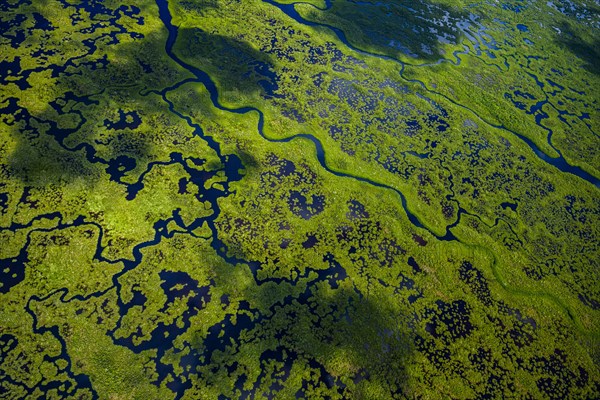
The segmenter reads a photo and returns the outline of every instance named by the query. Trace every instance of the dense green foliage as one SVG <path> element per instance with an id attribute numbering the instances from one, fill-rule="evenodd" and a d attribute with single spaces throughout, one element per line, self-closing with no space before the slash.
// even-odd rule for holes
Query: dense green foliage
<path id="1" fill-rule="evenodd" d="M 598 398 L 600 394 L 600 195 L 598 190 L 600 113 L 599 6 L 592 0 L 477 2 L 452 0 L 386 1 L 157 0 L 145 1 L 6 0 L 0 4 L 0 372 L 0 398 L 194 399 L 241 398 Z"/>

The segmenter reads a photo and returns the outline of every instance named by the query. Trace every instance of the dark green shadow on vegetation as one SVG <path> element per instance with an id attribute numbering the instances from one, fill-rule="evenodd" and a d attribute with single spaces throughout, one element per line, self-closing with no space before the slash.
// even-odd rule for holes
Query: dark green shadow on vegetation
<path id="1" fill-rule="evenodd" d="M 166 33 L 158 31 L 141 38 L 105 44 L 101 40 L 90 49 L 86 59 L 94 59 L 93 64 L 65 58 L 62 64 L 48 65 L 48 70 L 57 71 L 56 79 L 48 82 L 43 88 L 35 83 L 28 91 L 50 90 L 54 96 L 47 99 L 41 107 L 37 106 L 35 111 L 23 105 L 21 100 L 13 96 L 5 97 L 0 104 L 0 117 L 6 124 L 15 143 L 6 156 L 9 177 L 18 179 L 29 185 L 45 185 L 50 183 L 69 182 L 81 177 L 93 182 L 108 168 L 116 169 L 113 175 L 122 177 L 134 169 L 138 176 L 157 156 L 155 145 L 171 135 L 169 126 L 177 123 L 189 131 L 184 122 L 170 112 L 168 104 L 161 99 L 158 93 L 150 93 L 176 84 L 192 77 L 165 55 L 159 57 L 155 56 L 164 52 Z M 209 67 L 225 71 L 229 84 L 244 93 L 264 92 L 273 89 L 274 84 L 264 55 L 242 41 L 207 33 L 199 29 L 181 29 L 179 40 L 194 41 L 195 56 L 207 62 Z M 9 72 L 12 77 L 20 79 L 30 87 L 30 70 L 16 69 Z M 49 10 L 41 4 L 33 6 L 36 13 L 43 17 Z M 40 39 L 39 47 L 43 47 L 47 44 Z M 111 53 L 110 58 L 97 55 Z M 88 38 L 81 34 L 81 41 Z"/>
<path id="2" fill-rule="evenodd" d="M 585 69 L 589 72 L 595 75 L 600 75 L 600 38 L 597 33 L 592 38 L 585 38 L 568 22 L 563 22 L 559 28 L 561 32 L 557 37 L 556 43 L 565 48 L 582 61 Z"/>
<path id="3" fill-rule="evenodd" d="M 396 1 L 380 2 L 358 1 L 347 2 L 333 1 L 332 7 L 324 11 L 312 8 L 308 11 L 301 11 L 309 20 L 333 26 L 343 31 L 350 43 L 363 50 L 386 55 L 396 58 L 421 60 L 427 62 L 436 61 L 447 56 L 442 47 L 442 43 L 457 44 L 461 39 L 461 34 L 455 30 L 455 21 L 466 20 L 469 14 L 456 8 L 447 6 L 430 1 Z"/>

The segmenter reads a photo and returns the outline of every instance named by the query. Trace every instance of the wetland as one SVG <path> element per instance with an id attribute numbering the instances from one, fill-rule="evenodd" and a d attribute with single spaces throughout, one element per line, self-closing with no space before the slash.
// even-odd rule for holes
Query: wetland
<path id="1" fill-rule="evenodd" d="M 83 399 L 377 399 L 598 398 L 600 394 L 600 93 L 599 56 L 600 6 L 594 1 L 366 0 L 149 0 L 137 1 L 5 0 L 0 7 L 0 397 L 14 399 L 78 398 Z"/>

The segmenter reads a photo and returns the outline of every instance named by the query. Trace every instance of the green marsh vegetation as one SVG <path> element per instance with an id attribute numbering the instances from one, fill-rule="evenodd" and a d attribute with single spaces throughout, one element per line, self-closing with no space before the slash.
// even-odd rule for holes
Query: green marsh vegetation
<path id="1" fill-rule="evenodd" d="M 477 3 L 449 1 L 399 2 L 294 2 L 237 1 L 79 2 L 51 1 L 11 1 L 1 5 L 0 178 L 0 393 L 10 398 L 442 398 L 595 398 L 600 392 L 598 252 L 598 136 L 597 5 L 585 2 L 543 4 L 538 2 Z M 525 138 L 544 153 L 579 169 L 581 177 L 557 168 L 534 151 Z"/>

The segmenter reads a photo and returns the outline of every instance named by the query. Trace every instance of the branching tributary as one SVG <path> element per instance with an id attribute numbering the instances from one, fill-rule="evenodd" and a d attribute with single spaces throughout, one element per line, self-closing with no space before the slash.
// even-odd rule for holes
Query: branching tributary
<path id="1" fill-rule="evenodd" d="M 345 33 L 340 29 L 330 25 L 307 20 L 298 13 L 295 8 L 295 4 L 309 4 L 307 3 L 299 2 L 287 4 L 281 4 L 274 0 L 264 0 L 262 1 L 278 8 L 288 16 L 300 24 L 312 27 L 324 27 L 334 32 L 340 41 L 350 49 L 365 56 L 378 58 L 400 64 L 400 77 L 407 82 L 418 84 L 425 90 L 430 93 L 443 98 L 456 106 L 464 109 L 470 112 L 480 120 L 490 127 L 502 130 L 511 134 L 522 140 L 534 153 L 538 158 L 564 172 L 572 174 L 591 183 L 597 187 L 600 187 L 600 179 L 576 166 L 570 165 L 564 158 L 559 150 L 555 148 L 551 142 L 552 131 L 548 128 L 544 126 L 538 121 L 535 122 L 549 133 L 547 140 L 550 147 L 554 149 L 560 156 L 554 158 L 549 156 L 542 151 L 532 140 L 517 132 L 507 128 L 502 125 L 493 124 L 482 117 L 473 109 L 452 99 L 441 93 L 428 88 L 425 83 L 419 80 L 406 78 L 404 74 L 406 63 L 395 58 L 388 56 L 360 49 L 350 43 L 346 37 Z M 456 65 L 460 64 L 460 60 L 459 55 L 465 53 L 461 51 L 457 51 L 452 54 L 457 58 L 457 62 L 448 61 Z M 331 3 L 326 1 L 326 9 L 315 8 L 324 11 L 331 7 Z M 425 67 L 430 64 L 424 64 L 422 65 L 410 65 L 417 67 Z"/>
<path id="2" fill-rule="evenodd" d="M 580 331 L 585 332 L 578 321 L 560 299 L 549 293 L 538 292 L 534 293 L 510 287 L 504 282 L 499 272 L 495 255 L 490 249 L 462 242 L 450 230 L 459 223 L 462 214 L 478 217 L 459 207 L 457 221 L 447 226 L 445 235 L 437 235 L 420 221 L 418 217 L 409 210 L 406 198 L 398 189 L 370 179 L 331 169 L 326 163 L 326 153 L 320 140 L 307 132 L 282 139 L 271 139 L 264 134 L 264 114 L 256 107 L 228 108 L 219 103 L 217 86 L 207 73 L 181 60 L 173 51 L 179 29 L 173 25 L 167 0 L 156 0 L 160 17 L 169 33 L 165 48 L 167 55 L 197 78 L 185 80 L 158 93 L 168 105 L 170 111 L 189 125 L 219 157 L 227 178 L 222 190 L 211 188 L 202 191 L 203 199 L 211 204 L 213 214 L 207 217 L 200 218 L 188 225 L 184 223 L 177 209 L 169 219 L 158 221 L 154 226 L 155 233 L 153 238 L 134 246 L 132 259 L 110 260 L 102 255 L 105 248 L 102 244 L 104 233 L 102 227 L 81 217 L 71 222 L 63 222 L 63 216 L 58 212 L 37 217 L 26 225 L 13 224 L 6 229 L 13 231 L 32 227 L 35 222 L 45 220 L 57 220 L 54 228 L 35 228 L 28 233 L 26 242 L 15 263 L 28 259 L 28 249 L 32 232 L 47 232 L 70 227 L 86 226 L 99 231 L 94 259 L 111 264 L 123 263 L 123 269 L 112 277 L 112 286 L 84 296 L 78 295 L 68 297 L 69 291 L 65 288 L 56 290 L 43 297 L 32 296 L 26 306 L 26 310 L 33 320 L 34 333 L 51 333 L 61 344 L 61 354 L 55 357 L 66 360 L 68 374 L 80 386 L 90 388 L 94 399 L 98 397 L 86 375 L 71 373 L 71 360 L 66 351 L 66 344 L 56 326 L 50 327 L 40 326 L 31 303 L 43 301 L 60 293 L 59 298 L 61 302 L 82 301 L 103 296 L 113 290 L 117 290 L 117 304 L 123 317 L 135 303 L 135 299 L 125 304 L 120 295 L 122 287 L 119 281 L 123 275 L 140 265 L 143 257 L 142 250 L 157 244 L 164 238 L 170 238 L 177 233 L 195 235 L 194 231 L 205 223 L 210 229 L 213 249 L 227 262 L 234 265 L 242 263 L 249 265 L 258 285 L 270 279 L 258 280 L 257 272 L 261 264 L 229 256 L 225 245 L 219 238 L 215 222 L 220 213 L 218 199 L 229 194 L 228 184 L 243 178 L 239 171 L 244 166 L 236 155 L 223 155 L 219 143 L 209 136 L 204 135 L 202 128 L 189 117 L 176 110 L 173 103 L 166 97 L 168 93 L 191 81 L 203 84 L 208 91 L 213 106 L 220 110 L 237 114 L 257 113 L 258 117 L 258 133 L 269 142 L 285 143 L 297 139 L 309 140 L 315 145 L 317 159 L 325 170 L 339 177 L 353 179 L 372 186 L 391 190 L 400 197 L 402 207 L 411 223 L 418 228 L 425 229 L 440 240 L 458 242 L 467 247 L 478 247 L 492 256 L 492 272 L 503 287 L 512 294 L 543 297 L 551 300 L 564 310 Z M 360 50 L 350 44 L 342 31 L 334 27 L 305 20 L 296 11 L 293 4 L 280 4 L 272 0 L 264 0 L 301 24 L 309 26 L 321 26 L 332 30 L 342 42 L 352 50 L 370 57 L 376 57 L 401 64 L 400 77 L 406 81 L 418 84 L 429 92 L 443 97 L 456 106 L 466 109 L 490 126 L 510 132 L 525 142 L 539 158 L 563 171 L 568 172 L 599 186 L 598 179 L 576 167 L 569 165 L 562 157 L 552 158 L 543 153 L 531 140 L 502 126 L 493 125 L 480 117 L 471 109 L 427 88 L 422 81 L 406 79 L 403 74 L 405 64 L 393 58 Z M 180 164 L 190 176 L 190 181 L 204 188 L 205 174 L 188 166 L 182 154 L 173 153 L 170 161 L 151 163 L 136 183 L 127 185 L 129 199 L 133 199 L 143 187 L 143 178 L 155 165 Z M 330 279 L 334 276 L 343 277 L 343 268 L 332 260 L 331 271 L 317 271 L 318 280 Z M 124 160 L 104 160 L 97 157 L 94 148 L 85 148 L 88 162 L 105 164 L 111 167 L 113 163 L 121 164 Z M 82 147 L 68 148 L 62 141 L 68 133 L 54 125 L 51 130 L 65 150 L 78 151 Z M 252 324 L 258 323 L 266 315 L 259 315 L 255 321 L 237 327 L 238 332 Z M 113 336 L 120 323 L 109 333 L 115 341 L 127 345 L 128 339 L 118 339 Z M 16 284 L 25 277 L 19 274 L 11 284 Z M 116 174 L 110 178 L 121 183 L 121 175 Z M 331 7 L 331 1 L 326 1 L 326 9 Z M 448 199 L 458 203 L 453 194 Z M 142 349 L 128 345 L 136 352 Z M 81 114 L 80 127 L 85 120 Z M 498 218 L 493 226 L 498 225 Z M 309 296 L 309 291 L 302 295 Z M 174 224 L 176 229 L 170 228 Z"/>
<path id="3" fill-rule="evenodd" d="M 314 136 L 307 133 L 295 135 L 284 139 L 274 139 L 266 136 L 263 129 L 264 123 L 264 114 L 258 108 L 252 107 L 230 108 L 224 106 L 219 102 L 216 84 L 207 73 L 183 61 L 172 51 L 178 35 L 178 28 L 172 24 L 172 19 L 168 5 L 168 0 L 156 0 L 159 10 L 159 15 L 169 33 L 165 49 L 169 57 L 179 65 L 197 77 L 195 81 L 204 85 L 209 93 L 211 101 L 214 107 L 220 110 L 237 114 L 257 113 L 259 118 L 258 132 L 266 140 L 270 142 L 283 143 L 298 139 L 308 139 L 315 145 L 317 159 L 323 168 L 336 176 L 353 179 L 377 187 L 391 190 L 399 195 L 403 209 L 411 223 L 418 228 L 425 229 L 440 240 L 449 241 L 457 241 L 468 247 L 478 247 L 491 254 L 493 259 L 492 266 L 493 273 L 505 290 L 518 295 L 526 295 L 544 297 L 556 303 L 575 324 L 580 331 L 584 331 L 579 322 L 575 319 L 567 306 L 557 297 L 549 293 L 536 292 L 532 293 L 508 286 L 502 278 L 497 266 L 496 257 L 492 251 L 479 245 L 472 245 L 461 241 L 449 230 L 459 223 L 461 214 L 471 214 L 459 207 L 458 220 L 447 226 L 446 233 L 442 236 L 436 234 L 419 220 L 408 208 L 406 198 L 399 190 L 391 186 L 363 177 L 331 169 L 326 162 L 326 154 L 321 142 Z M 579 168 L 571 166 L 562 158 L 551 158 L 544 154 L 532 141 L 517 133 L 509 130 L 502 126 L 497 126 L 485 121 L 474 111 L 467 106 L 461 105 L 439 93 L 429 90 L 423 82 L 407 79 L 401 75 L 405 65 L 398 60 L 377 54 L 372 54 L 356 48 L 349 43 L 342 31 L 334 27 L 308 21 L 301 17 L 294 8 L 294 4 L 280 4 L 272 0 L 262 0 L 267 3 L 277 7 L 290 17 L 299 23 L 309 26 L 321 26 L 331 29 L 346 46 L 355 51 L 365 55 L 393 61 L 402 65 L 400 75 L 404 80 L 420 84 L 425 89 L 432 93 L 443 97 L 457 106 L 469 110 L 478 118 L 494 128 L 502 129 L 515 135 L 524 141 L 534 152 L 539 158 L 565 172 L 571 173 L 598 186 L 600 185 L 599 180 Z M 202 134 L 200 127 L 192 122 L 190 118 L 183 115 L 175 110 L 173 104 L 166 97 L 166 93 L 176 89 L 186 83 L 193 81 L 188 79 L 162 92 L 163 99 L 168 102 L 171 111 L 182 118 L 200 134 L 218 154 L 222 158 L 218 143 Z M 231 263 L 236 264 L 248 261 L 229 257 L 226 253 L 225 247 L 218 237 L 216 227 L 209 222 L 213 238 L 213 247 L 222 258 Z M 213 222 L 219 210 L 215 200 L 215 216 L 211 219 Z"/>

